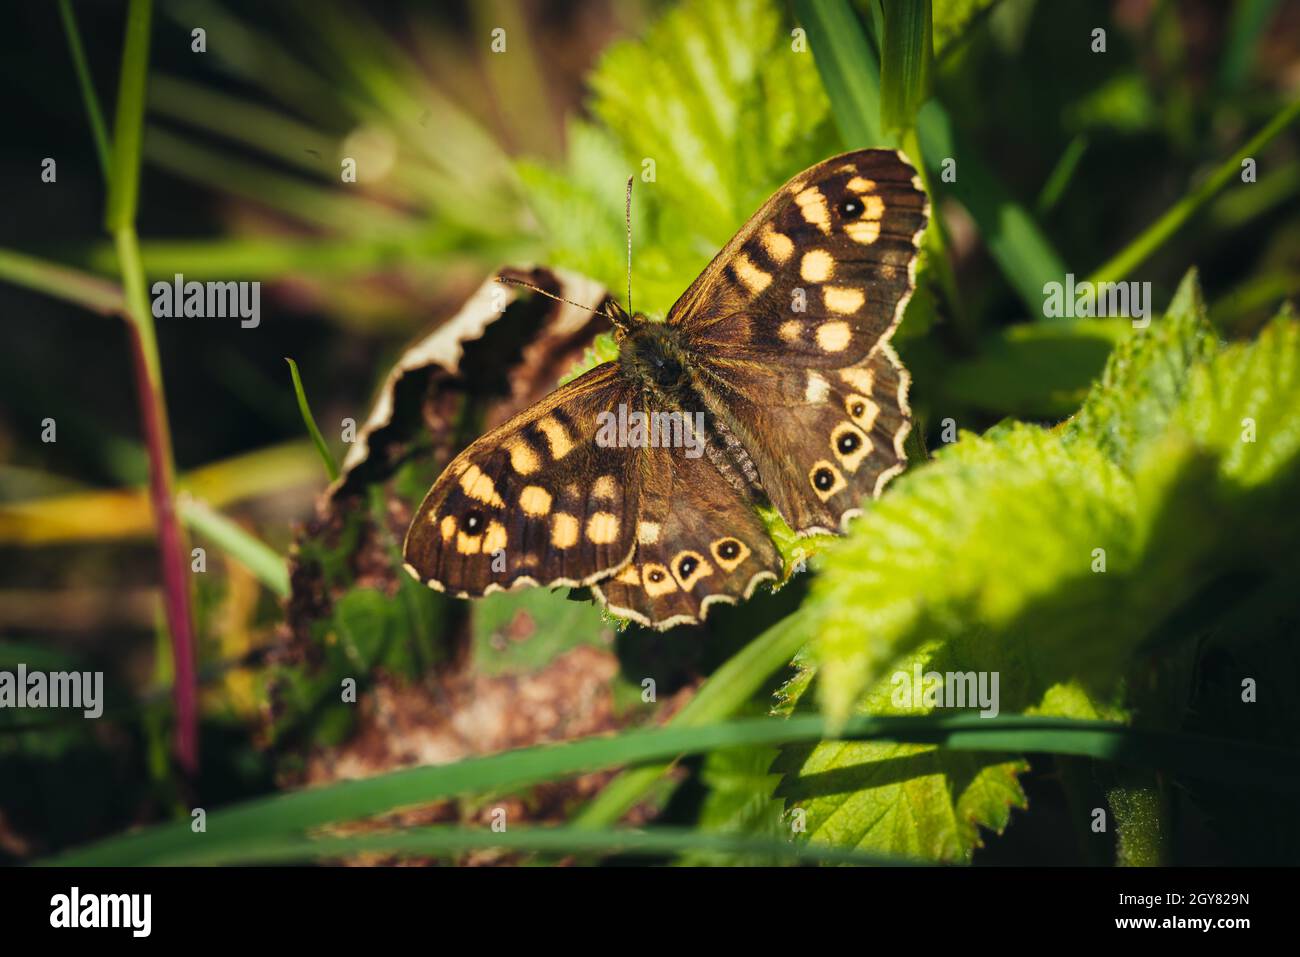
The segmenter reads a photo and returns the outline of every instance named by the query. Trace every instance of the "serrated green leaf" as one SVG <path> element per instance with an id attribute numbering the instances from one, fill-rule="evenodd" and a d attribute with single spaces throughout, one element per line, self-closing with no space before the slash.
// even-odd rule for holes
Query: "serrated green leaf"
<path id="1" fill-rule="evenodd" d="M 1205 308 L 1195 271 L 1190 271 L 1183 279 L 1165 315 L 1120 344 L 1077 415 L 1067 426 L 1063 436 L 1068 443 L 1080 440 L 1093 444 L 1130 472 L 1146 443 L 1165 432 L 1171 417 L 1189 383 L 1192 367 L 1213 354 L 1215 339 L 1205 318 Z"/>
<path id="2" fill-rule="evenodd" d="M 1112 567 L 1126 563 L 1135 499 L 1131 481 L 1105 457 L 1089 447 L 1067 448 L 1056 436 L 1035 427 L 1014 425 L 982 437 L 967 434 L 925 466 L 904 476 L 852 529 L 848 537 L 827 551 L 808 605 L 818 624 L 814 653 L 819 666 L 819 699 L 830 718 L 846 717 L 860 693 L 888 662 L 919 647 L 923 641 L 986 629 L 1004 639 L 1004 653 L 1021 658 L 1005 670 L 1036 674 L 1041 683 L 1036 692 L 1076 674 L 1106 672 L 1107 650 L 1140 637 L 1116 629 L 1099 642 L 1091 630 L 1097 606 L 1108 594 L 1105 579 L 1091 571 L 1094 548 L 1106 548 Z M 1054 621 L 1049 648 L 1037 632 L 1047 620 Z M 1019 706 L 1038 704 L 1038 698 L 1027 688 Z"/>
<path id="3" fill-rule="evenodd" d="M 1082 414 L 1057 434 L 1016 423 L 962 439 L 901 479 L 825 556 L 804 612 L 814 624 L 819 701 L 830 718 L 843 719 L 886 665 L 931 640 L 979 640 L 985 666 L 1035 676 L 1031 686 L 1003 689 L 1005 710 L 1037 706 L 1048 686 L 1077 678 L 1093 693 L 1104 693 L 1123 674 L 1133 654 L 1200 589 L 1247 560 L 1255 566 L 1294 552 L 1296 524 L 1283 506 L 1300 484 L 1300 403 L 1296 402 L 1300 343 L 1293 321 L 1281 319 L 1251 346 L 1231 347 L 1214 356 L 1194 278 L 1188 278 L 1166 318 L 1117 350 Z M 1255 442 L 1242 442 L 1244 419 L 1256 420 Z"/>
<path id="4" fill-rule="evenodd" d="M 1023 761 L 949 751 L 925 745 L 858 741 L 828 741 L 813 745 L 787 745 L 771 769 L 784 777 L 776 792 L 792 810 L 802 809 L 806 839 L 841 847 L 866 849 L 923 860 L 969 862 L 975 848 L 981 845 L 980 827 L 1000 833 L 1008 824 L 1012 807 L 1025 807 L 1025 798 L 1016 776 L 1028 767 Z M 911 674 L 914 666 L 924 671 L 970 670 L 973 662 L 934 642 L 898 664 L 896 673 Z M 863 714 L 923 714 L 934 709 L 903 706 L 893 698 L 898 684 L 890 677 L 876 683 L 855 708 Z"/>

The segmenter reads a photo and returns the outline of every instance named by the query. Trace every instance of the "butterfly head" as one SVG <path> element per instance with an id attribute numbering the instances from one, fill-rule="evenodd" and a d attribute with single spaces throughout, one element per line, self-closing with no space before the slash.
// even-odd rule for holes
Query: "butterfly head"
<path id="1" fill-rule="evenodd" d="M 676 327 L 647 319 L 644 315 L 636 314 L 631 319 L 631 325 L 620 339 L 620 362 L 625 373 L 635 380 L 644 382 L 664 392 L 673 392 L 686 385 L 686 359 L 680 332 Z"/>

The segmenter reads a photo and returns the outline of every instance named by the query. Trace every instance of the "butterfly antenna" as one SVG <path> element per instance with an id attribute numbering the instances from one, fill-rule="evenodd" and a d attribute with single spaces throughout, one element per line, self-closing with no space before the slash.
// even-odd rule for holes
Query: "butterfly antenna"
<path id="1" fill-rule="evenodd" d="M 630 176 L 627 182 L 625 216 L 627 240 L 627 286 L 628 290 L 627 299 L 627 312 L 629 316 L 633 315 L 632 302 L 632 237 L 631 214 L 631 204 L 634 176 Z"/>
<path id="2" fill-rule="evenodd" d="M 617 321 L 613 315 L 600 309 L 571 300 L 554 294 L 536 285 L 512 277 L 496 276 L 496 282 L 521 286 L 553 300 L 565 303 L 604 316 L 612 321 Z"/>

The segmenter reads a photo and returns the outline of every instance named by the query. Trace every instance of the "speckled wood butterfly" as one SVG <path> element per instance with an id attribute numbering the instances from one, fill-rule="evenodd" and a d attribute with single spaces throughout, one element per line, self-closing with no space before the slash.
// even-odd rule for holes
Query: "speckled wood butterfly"
<path id="1" fill-rule="evenodd" d="M 437 589 L 469 598 L 520 585 L 587 586 L 616 615 L 661 629 L 703 620 L 713 602 L 734 603 L 783 571 L 781 558 L 754 506 L 771 504 L 799 535 L 839 532 L 904 464 L 903 441 L 909 429 L 908 376 L 888 342 L 913 289 L 919 237 L 928 220 L 928 201 L 913 167 L 895 151 L 865 150 L 833 157 L 799 174 L 769 198 L 678 300 L 663 323 L 627 313 L 611 298 L 603 306 L 616 326 L 619 357 L 582 375 L 471 444 L 449 464 L 422 502 L 407 533 L 404 551 L 409 573 Z"/>

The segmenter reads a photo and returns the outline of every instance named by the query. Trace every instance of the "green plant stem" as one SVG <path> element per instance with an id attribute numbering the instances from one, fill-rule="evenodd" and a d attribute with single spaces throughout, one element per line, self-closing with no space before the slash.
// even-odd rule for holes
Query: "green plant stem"
<path id="1" fill-rule="evenodd" d="M 143 117 L 149 53 L 151 0 L 131 0 L 128 10 L 114 133 L 114 146 L 105 222 L 115 244 L 122 274 L 128 322 L 131 336 L 137 397 L 149 458 L 149 486 L 160 556 L 166 619 L 173 655 L 176 720 L 175 750 L 179 766 L 189 775 L 198 769 L 198 734 L 197 683 L 192 615 L 184 537 L 176 509 L 174 463 L 160 359 L 134 221 L 138 203 Z"/>
<path id="2" fill-rule="evenodd" d="M 1243 159 L 1252 158 L 1288 126 L 1300 118 L 1300 99 L 1296 99 L 1284 108 L 1264 127 L 1240 149 L 1224 162 L 1198 187 L 1171 208 L 1120 252 L 1095 270 L 1088 280 L 1093 283 L 1120 281 L 1129 275 L 1152 255 L 1197 212 L 1235 177 L 1240 176 Z"/>
<path id="3" fill-rule="evenodd" d="M 67 38 L 71 56 L 89 121 L 102 174 L 106 183 L 111 182 L 110 161 L 110 145 L 104 119 L 94 87 L 70 0 L 59 0 L 59 10 Z"/>
<path id="4" fill-rule="evenodd" d="M 339 476 L 339 469 L 318 427 L 310 408 L 296 362 L 291 358 L 286 357 L 285 360 L 289 366 L 294 390 L 299 410 L 306 428 L 316 448 L 331 482 L 336 481 Z"/>

